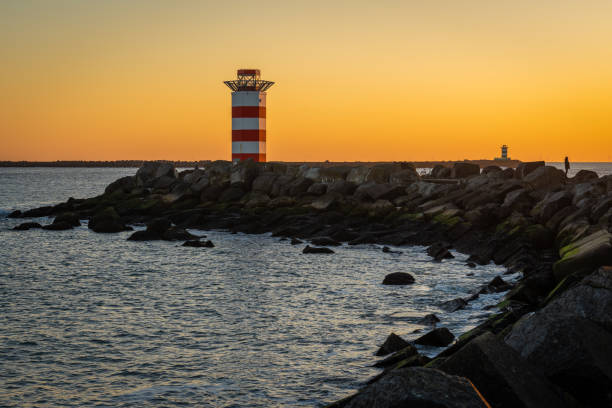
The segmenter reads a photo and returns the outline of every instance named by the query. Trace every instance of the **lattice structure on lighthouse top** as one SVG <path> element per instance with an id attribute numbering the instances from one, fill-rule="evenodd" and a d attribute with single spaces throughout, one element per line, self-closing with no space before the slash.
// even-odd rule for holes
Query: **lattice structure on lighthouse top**
<path id="1" fill-rule="evenodd" d="M 270 88 L 275 82 L 260 80 L 260 69 L 239 69 L 237 72 L 237 79 L 230 81 L 223 81 L 233 92 L 244 91 L 256 91 L 263 92 Z"/>

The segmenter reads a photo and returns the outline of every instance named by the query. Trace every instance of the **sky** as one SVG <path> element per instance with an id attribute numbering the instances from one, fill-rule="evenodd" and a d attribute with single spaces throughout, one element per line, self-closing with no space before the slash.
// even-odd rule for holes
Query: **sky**
<path id="1" fill-rule="evenodd" d="M 276 82 L 267 95 L 267 155 L 269 161 L 403 161 L 482 159 L 498 156 L 501 144 L 509 144 L 509 156 L 522 160 L 562 161 L 566 155 L 573 161 L 612 161 L 612 0 L 512 0 L 296 1 L 20 0 L 4 0 L 0 2 L 0 160 L 186 160 L 231 159 L 231 94 L 222 81 L 234 79 L 238 68 L 259 68 L 264 79 Z"/>

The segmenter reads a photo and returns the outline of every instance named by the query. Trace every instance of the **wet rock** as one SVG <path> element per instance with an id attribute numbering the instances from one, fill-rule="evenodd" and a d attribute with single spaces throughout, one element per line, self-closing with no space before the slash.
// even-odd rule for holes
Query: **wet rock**
<path id="1" fill-rule="evenodd" d="M 88 227 L 94 231 L 100 233 L 110 233 L 119 232 L 129 230 L 132 228 L 125 226 L 121 219 L 113 207 L 108 207 L 94 214 L 89 222 Z"/>
<path id="2" fill-rule="evenodd" d="M 172 225 L 171 221 L 169 219 L 165 218 L 158 218 L 149 222 L 146 226 L 148 231 L 156 232 L 157 233 L 162 234 L 168 230 Z"/>
<path id="3" fill-rule="evenodd" d="M 8 213 L 7 218 L 20 218 L 22 215 L 22 211 L 20 210 L 14 210 L 16 211 L 12 211 L 9 215 Z"/>
<path id="4" fill-rule="evenodd" d="M 429 325 L 434 325 L 439 322 L 440 322 L 440 319 L 434 314 L 427 314 L 427 315 L 421 318 L 417 321 L 418 324 Z"/>
<path id="5" fill-rule="evenodd" d="M 80 226 L 81 225 L 78 214 L 73 213 L 69 212 L 70 213 L 63 213 L 59 215 L 54 219 L 53 223 L 55 224 L 60 223 L 64 223 L 74 227 L 76 226 Z"/>
<path id="6" fill-rule="evenodd" d="M 315 237 L 311 239 L 311 243 L 316 246 L 338 246 L 343 245 L 339 242 L 329 237 L 323 236 L 321 237 Z"/>
<path id="7" fill-rule="evenodd" d="M 537 169 L 538 168 L 545 166 L 545 162 L 543 161 L 539 161 L 535 162 L 526 162 L 520 163 L 517 167 L 515 171 L 515 178 L 520 179 L 522 179 L 530 173 Z"/>
<path id="8" fill-rule="evenodd" d="M 506 195 L 501 207 L 510 213 L 514 211 L 521 213 L 525 213 L 532 209 L 534 201 L 533 197 L 531 195 L 529 190 L 525 189 L 519 189 L 511 192 Z"/>
<path id="9" fill-rule="evenodd" d="M 486 406 L 474 388 L 467 379 L 448 375 L 438 370 L 419 367 L 410 367 L 391 371 L 379 380 L 368 386 L 352 397 L 345 407 L 350 408 L 389 408 L 412 407 L 435 408 L 485 408 Z"/>
<path id="10" fill-rule="evenodd" d="M 446 373 L 463 376 L 470 379 L 482 394 L 492 407 L 507 408 L 526 407 L 530 408 L 567 407 L 566 401 L 548 380 L 526 362 L 512 349 L 499 340 L 492 333 L 486 333 L 473 340 L 442 362 L 438 367 Z"/>
<path id="11" fill-rule="evenodd" d="M 331 254 L 335 253 L 332 249 L 324 247 L 312 247 L 308 245 L 303 249 L 302 253 L 305 254 Z"/>
<path id="12" fill-rule="evenodd" d="M 20 225 L 14 227 L 13 230 L 17 231 L 21 231 L 28 230 L 34 228 L 42 228 L 41 224 L 34 222 L 25 222 L 27 223 L 18 224 Z"/>
<path id="13" fill-rule="evenodd" d="M 455 179 L 461 178 L 465 178 L 473 176 L 476 176 L 480 174 L 480 166 L 476 164 L 470 163 L 464 163 L 458 162 L 460 163 L 454 163 L 451 173 L 451 177 Z"/>
<path id="14" fill-rule="evenodd" d="M 410 344 L 399 336 L 392 332 L 387 338 L 383 344 L 375 354 L 377 356 L 382 356 L 397 352 L 403 349 L 413 347 L 411 348 L 415 348 Z"/>
<path id="15" fill-rule="evenodd" d="M 301 240 L 296 238 L 292 238 L 290 244 L 292 245 L 296 245 L 301 244 L 304 242 Z"/>
<path id="16" fill-rule="evenodd" d="M 456 299 L 451 300 L 440 303 L 439 306 L 442 309 L 447 312 L 453 312 L 464 308 L 467 304 L 467 303 L 464 299 L 460 298 L 456 298 Z"/>
<path id="17" fill-rule="evenodd" d="M 190 240 L 183 243 L 182 246 L 187 247 L 196 247 L 211 248 L 215 246 L 210 240 L 205 241 L 195 240 Z"/>
<path id="18" fill-rule="evenodd" d="M 143 241 L 162 240 L 163 238 L 161 234 L 157 232 L 153 231 L 146 230 L 142 230 L 140 231 L 136 231 L 127 238 L 128 241 Z"/>
<path id="19" fill-rule="evenodd" d="M 432 257 L 437 261 L 440 261 L 444 259 L 450 259 L 455 257 L 448 251 L 449 246 L 448 244 L 440 243 L 436 243 L 427 248 L 427 254 Z"/>
<path id="20" fill-rule="evenodd" d="M 384 285 L 406 285 L 414 283 L 415 281 L 414 277 L 408 273 L 402 272 L 389 273 L 391 274 L 386 275 L 382 283 Z"/>
<path id="21" fill-rule="evenodd" d="M 491 280 L 487 285 L 480 289 L 479 293 L 484 294 L 497 293 L 507 291 L 511 289 L 512 285 L 504 281 L 500 276 L 497 276 Z"/>
<path id="22" fill-rule="evenodd" d="M 162 239 L 170 241 L 184 241 L 198 239 L 199 237 L 190 233 L 184 229 L 179 227 L 171 227 L 162 234 Z"/>
<path id="23" fill-rule="evenodd" d="M 477 265 L 473 262 L 466 262 L 466 266 L 470 267 L 471 268 L 475 268 L 476 266 Z M 472 274 L 473 276 L 473 273 Z"/>
<path id="24" fill-rule="evenodd" d="M 450 344 L 454 340 L 455 336 L 446 328 L 442 327 L 443 328 L 436 328 L 418 338 L 413 342 L 416 344 L 429 346 L 440 347 L 445 347 Z"/>
<path id="25" fill-rule="evenodd" d="M 68 230 L 74 228 L 72 227 L 74 226 L 67 222 L 61 221 L 59 222 L 55 222 L 49 225 L 46 225 L 42 227 L 42 229 L 47 230 L 57 230 L 55 231 L 64 230 Z"/>
<path id="26" fill-rule="evenodd" d="M 506 343 L 510 346 L 529 362 L 540 369 L 551 381 L 570 394 L 586 406 L 598 407 L 612 406 L 612 355 L 611 351 L 612 335 L 594 323 L 585 318 L 545 312 L 538 312 L 519 321 L 505 339 Z"/>
<path id="27" fill-rule="evenodd" d="M 373 366 L 375 367 L 384 368 L 392 366 L 400 362 L 401 361 L 418 355 L 418 352 L 416 348 L 408 343 L 408 345 L 400 350 L 393 353 L 393 354 L 386 358 L 377 362 Z M 410 366 L 420 365 L 422 364 L 414 364 Z"/>
<path id="28" fill-rule="evenodd" d="M 313 184 L 313 180 L 309 178 L 301 177 L 292 181 L 288 186 L 288 196 L 297 196 L 303 193 L 307 192 L 308 188 Z"/>
<path id="29" fill-rule="evenodd" d="M 383 246 L 382 251 L 383 253 L 387 253 L 400 254 L 403 252 L 401 251 L 396 251 L 392 250 L 387 246 Z"/>

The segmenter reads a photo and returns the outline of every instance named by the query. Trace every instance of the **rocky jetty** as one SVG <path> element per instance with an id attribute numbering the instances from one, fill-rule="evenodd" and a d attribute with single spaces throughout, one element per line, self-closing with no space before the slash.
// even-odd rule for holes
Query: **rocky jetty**
<path id="1" fill-rule="evenodd" d="M 410 162 L 364 166 L 315 166 L 266 163 L 216 161 L 196 169 L 178 172 L 171 163 L 146 162 L 134 175 L 112 182 L 102 195 L 86 199 L 71 199 L 58 205 L 12 212 L 11 218 L 56 217 L 47 229 L 69 229 L 85 221 L 93 232 L 110 233 L 128 230 L 133 225 L 147 225 L 147 229 L 130 235 L 133 241 L 156 239 L 189 241 L 186 246 L 206 246 L 185 229 L 217 229 L 255 234 L 270 232 L 297 245 L 307 243 L 303 253 L 334 253 L 327 246 L 366 244 L 427 246 L 433 261 L 442 262 L 451 257 L 450 248 L 470 255 L 469 265 L 495 263 L 523 276 L 515 286 L 498 277 L 476 291 L 472 298 L 445 300 L 439 307 L 449 313 L 463 308 L 480 293 L 509 291 L 488 320 L 453 341 L 454 335 L 443 328 L 434 328 L 418 342 L 439 345 L 451 344 L 431 360 L 417 353 L 412 344 L 394 336 L 391 354 L 379 366 L 385 369 L 358 393 L 330 406 L 430 406 L 443 407 L 482 406 L 503 407 L 575 407 L 612 406 L 612 269 L 605 266 L 612 264 L 612 176 L 600 177 L 591 172 L 582 172 L 571 178 L 542 162 L 520 163 L 516 169 L 489 166 L 483 170 L 473 163 L 457 163 L 451 168 L 435 167 L 430 176 L 419 176 Z M 25 233 L 39 224 L 25 223 L 15 229 Z"/>

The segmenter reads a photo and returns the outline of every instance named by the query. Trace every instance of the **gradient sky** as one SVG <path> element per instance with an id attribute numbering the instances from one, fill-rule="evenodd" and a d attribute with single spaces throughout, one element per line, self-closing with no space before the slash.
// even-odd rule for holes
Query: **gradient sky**
<path id="1" fill-rule="evenodd" d="M 510 145 L 510 156 L 523 160 L 561 161 L 566 154 L 574 161 L 612 161 L 612 0 L 534 0 L 324 1 L 251 1 L 5 0 L 0 2 L 0 160 L 230 159 L 231 126 L 230 91 L 221 81 L 234 79 L 236 68 L 260 68 L 264 79 L 277 82 L 268 92 L 268 160 L 305 161 L 452 160 L 490 158 L 498 155 L 501 143 Z"/>

